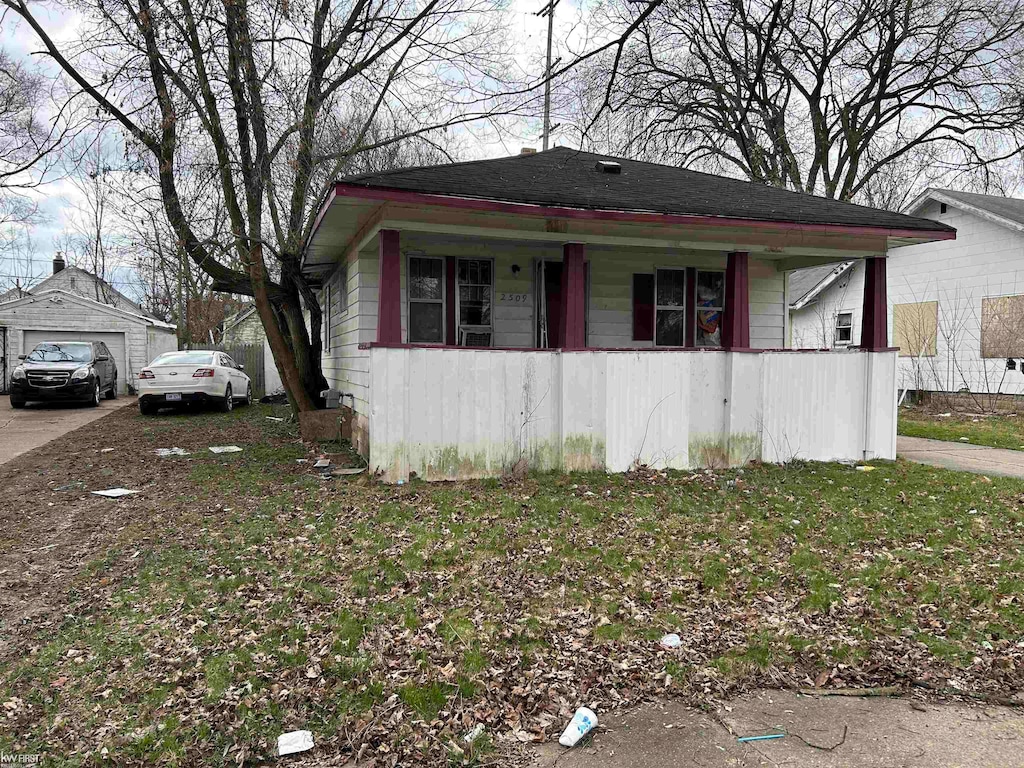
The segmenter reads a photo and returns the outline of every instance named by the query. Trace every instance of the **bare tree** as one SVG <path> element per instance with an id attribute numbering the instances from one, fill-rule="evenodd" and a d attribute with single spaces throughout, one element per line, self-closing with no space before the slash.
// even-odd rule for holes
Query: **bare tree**
<path id="1" fill-rule="evenodd" d="M 320 309 L 314 289 L 299 270 L 303 246 L 313 226 L 317 205 L 332 178 L 345 170 L 360 153 L 412 137 L 430 139 L 432 132 L 476 120 L 509 106 L 494 99 L 506 60 L 505 47 L 495 34 L 500 18 L 498 0 L 359 0 L 282 3 L 271 0 L 87 0 L 77 5 L 84 17 L 77 45 L 59 47 L 27 0 L 0 0 L 29 25 L 50 57 L 107 116 L 119 124 L 159 181 L 161 203 L 178 243 L 191 260 L 213 278 L 214 289 L 253 296 L 291 403 L 299 410 L 312 410 L 325 383 L 320 367 Z M 179 174 L 196 158 L 208 158 L 228 218 L 230 238 L 226 244 L 203 237 L 179 192 Z M 384 139 L 369 137 L 373 125 L 385 129 Z M 309 332 L 303 316 L 304 306 L 310 312 Z"/>
<path id="2" fill-rule="evenodd" d="M 908 188 L 918 189 L 938 176 L 978 171 L 983 177 L 988 167 L 1019 154 L 1024 138 L 1024 102 L 1020 80 L 1024 58 L 1024 6 L 1010 0 L 665 0 L 638 28 L 610 74 L 600 67 L 589 72 L 592 111 L 615 125 L 616 148 L 626 154 L 672 159 L 679 164 L 741 174 L 755 181 L 841 199 L 863 199 L 894 208 L 907 199 Z M 609 5 L 616 23 L 648 11 L 649 7 L 622 0 Z"/>

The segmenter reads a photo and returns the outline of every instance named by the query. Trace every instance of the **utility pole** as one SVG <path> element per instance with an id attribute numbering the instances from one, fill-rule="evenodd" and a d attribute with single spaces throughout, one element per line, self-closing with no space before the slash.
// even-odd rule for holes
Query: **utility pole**
<path id="1" fill-rule="evenodd" d="M 555 8 L 560 0 L 548 0 L 548 2 L 536 15 L 542 17 L 546 16 L 548 21 L 544 100 L 544 107 L 542 149 L 548 150 L 551 128 L 550 119 L 550 106 L 553 36 L 553 21 Z"/>

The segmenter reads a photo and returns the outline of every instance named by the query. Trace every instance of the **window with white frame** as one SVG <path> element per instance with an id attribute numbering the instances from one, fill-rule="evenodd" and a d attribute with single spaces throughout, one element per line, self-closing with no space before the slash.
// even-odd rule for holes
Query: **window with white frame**
<path id="1" fill-rule="evenodd" d="M 493 276 L 493 266 L 490 259 L 458 259 L 458 318 L 459 326 L 488 327 L 492 326 Z"/>
<path id="2" fill-rule="evenodd" d="M 722 323 L 724 307 L 724 294 L 725 274 L 721 271 L 697 270 L 695 292 L 695 332 L 694 344 L 700 347 L 717 347 L 722 345 Z"/>
<path id="3" fill-rule="evenodd" d="M 328 280 L 324 285 L 324 289 L 322 297 L 323 303 L 321 310 L 322 312 L 322 344 L 324 352 L 329 352 L 331 348 L 332 308 L 332 289 L 331 282 Z"/>
<path id="4" fill-rule="evenodd" d="M 834 344 L 837 346 L 851 344 L 853 335 L 853 317 L 852 312 L 838 312 L 836 315 L 834 337 Z"/>
<path id="5" fill-rule="evenodd" d="M 684 269 L 656 269 L 655 276 L 655 345 L 660 346 L 685 346 L 685 290 L 686 282 Z"/>
<path id="6" fill-rule="evenodd" d="M 343 265 L 337 269 L 338 289 L 338 297 L 337 297 L 339 317 L 343 317 L 347 312 L 348 308 L 348 272 L 347 265 Z"/>
<path id="7" fill-rule="evenodd" d="M 444 260 L 437 257 L 410 256 L 408 260 L 408 342 L 413 343 L 442 343 L 444 339 Z"/>

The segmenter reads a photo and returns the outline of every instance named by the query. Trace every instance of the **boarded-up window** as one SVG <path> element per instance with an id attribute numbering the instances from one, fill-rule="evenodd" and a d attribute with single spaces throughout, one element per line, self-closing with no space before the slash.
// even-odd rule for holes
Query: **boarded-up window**
<path id="1" fill-rule="evenodd" d="M 1024 295 L 982 298 L 982 332 L 981 336 L 982 358 L 1015 358 L 1024 357 Z"/>
<path id="2" fill-rule="evenodd" d="M 894 342 L 900 349 L 899 356 L 934 356 L 936 352 L 938 302 L 925 302 L 894 305 L 894 318 L 893 322 Z"/>

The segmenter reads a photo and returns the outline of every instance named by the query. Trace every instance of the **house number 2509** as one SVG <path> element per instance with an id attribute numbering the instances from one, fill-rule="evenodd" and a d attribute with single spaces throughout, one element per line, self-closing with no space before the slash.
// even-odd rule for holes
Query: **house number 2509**
<path id="1" fill-rule="evenodd" d="M 506 303 L 523 304 L 528 302 L 528 294 L 524 293 L 507 293 L 503 292 L 499 294 L 499 302 Z"/>

